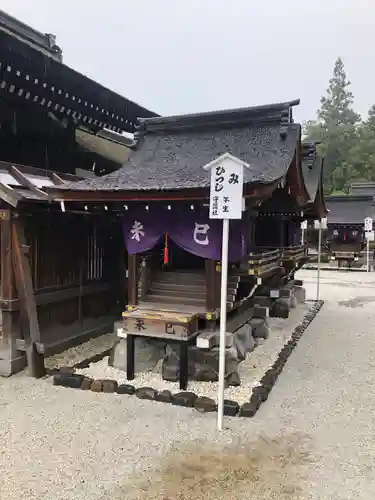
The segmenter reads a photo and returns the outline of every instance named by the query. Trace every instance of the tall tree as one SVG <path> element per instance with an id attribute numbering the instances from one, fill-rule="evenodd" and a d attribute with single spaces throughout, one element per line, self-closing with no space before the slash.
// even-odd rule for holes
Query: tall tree
<path id="1" fill-rule="evenodd" d="M 305 128 L 305 134 L 308 140 L 321 141 L 320 151 L 325 157 L 325 180 L 326 192 L 348 190 L 347 178 L 349 174 L 350 166 L 347 162 L 349 151 L 355 142 L 357 125 L 360 121 L 360 116 L 353 109 L 353 93 L 349 90 L 350 82 L 347 77 L 342 59 L 338 58 L 335 63 L 332 77 L 329 81 L 329 85 L 325 96 L 321 98 L 321 106 L 317 113 L 317 119 L 306 123 Z"/>
<path id="2" fill-rule="evenodd" d="M 356 140 L 349 150 L 346 162 L 350 167 L 348 174 L 348 182 L 363 181 L 375 181 L 375 106 L 373 106 L 369 109 L 367 119 L 357 128 L 356 135 Z"/>

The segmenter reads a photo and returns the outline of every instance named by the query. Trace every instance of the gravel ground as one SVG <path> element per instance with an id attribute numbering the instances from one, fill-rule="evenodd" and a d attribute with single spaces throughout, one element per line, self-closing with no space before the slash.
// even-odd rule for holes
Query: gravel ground
<path id="1" fill-rule="evenodd" d="M 111 348 L 113 345 L 115 338 L 113 333 L 109 333 L 92 339 L 84 343 L 52 356 L 46 358 L 45 363 L 46 368 L 51 369 L 61 366 L 68 367 L 72 367 L 76 364 L 83 361 L 88 358 L 101 353 Z"/>
<path id="2" fill-rule="evenodd" d="M 215 414 L 202 415 L 193 410 L 139 400 L 133 397 L 100 394 L 54 387 L 45 380 L 34 381 L 22 375 L 0 380 L 0 500 L 79 500 L 132 499 L 134 476 L 146 484 L 136 493 L 138 499 L 221 499 L 276 499 L 327 500 L 372 499 L 375 481 L 375 406 L 374 389 L 375 337 L 372 330 L 375 320 L 375 285 L 372 281 L 374 274 L 324 272 L 320 296 L 327 301 L 299 342 L 268 400 L 253 419 L 226 418 L 224 432 L 219 436 L 215 429 Z M 314 298 L 314 271 L 303 271 L 300 277 L 304 278 L 310 297 Z"/>
<path id="3" fill-rule="evenodd" d="M 230 387 L 225 390 L 224 398 L 232 399 L 242 404 L 249 400 L 249 395 L 254 387 L 258 385 L 260 380 L 266 371 L 276 360 L 281 349 L 291 337 L 294 329 L 301 321 L 312 305 L 312 302 L 298 305 L 297 309 L 292 309 L 288 319 L 274 318 L 269 318 L 270 336 L 251 353 L 247 357 L 239 366 L 241 385 L 237 387 Z M 108 356 L 98 362 L 91 363 L 89 367 L 75 371 L 95 379 L 111 379 L 123 383 L 128 383 L 125 372 L 114 368 L 108 365 Z M 161 369 L 157 371 L 141 372 L 136 373 L 136 377 L 130 383 L 136 387 L 151 387 L 158 390 L 169 390 L 173 393 L 180 392 L 179 383 L 162 380 Z M 205 396 L 217 400 L 218 388 L 218 382 L 206 382 L 190 381 L 187 389 L 201 396 Z"/>

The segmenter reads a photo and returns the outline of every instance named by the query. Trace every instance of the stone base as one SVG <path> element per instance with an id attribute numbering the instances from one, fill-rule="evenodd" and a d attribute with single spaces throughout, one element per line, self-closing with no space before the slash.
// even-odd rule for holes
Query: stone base
<path id="1" fill-rule="evenodd" d="M 18 351 L 10 345 L 2 344 L 0 347 L 0 376 L 8 377 L 23 370 L 27 365 L 26 357 L 25 353 Z"/>
<path id="2" fill-rule="evenodd" d="M 0 376 L 4 377 L 8 377 L 23 370 L 27 365 L 26 356 L 19 356 L 19 357 L 11 359 L 0 359 Z"/>
<path id="3" fill-rule="evenodd" d="M 300 286 L 296 286 L 295 289 L 295 296 L 298 303 L 305 303 L 306 299 L 306 291 L 304 287 Z"/>
<path id="4" fill-rule="evenodd" d="M 160 360 L 164 358 L 166 351 L 166 344 L 164 341 L 144 339 L 145 338 L 135 338 L 135 368 L 136 372 L 160 371 Z M 126 358 L 127 348 L 126 339 L 121 339 L 117 340 L 112 349 L 109 359 L 109 365 L 120 370 L 126 371 Z"/>
<path id="5" fill-rule="evenodd" d="M 239 363 L 245 359 L 247 354 L 255 348 L 255 342 L 252 336 L 252 330 L 250 324 L 245 324 L 233 333 L 233 345 L 226 347 L 226 381 L 228 385 L 236 386 L 241 384 L 238 369 Z M 209 349 L 202 349 L 194 346 L 189 349 L 189 378 L 193 380 L 200 381 L 214 382 L 218 381 L 219 363 L 219 348 L 217 345 Z M 162 365 L 162 375 L 164 380 L 173 381 L 177 381 L 179 377 L 179 354 L 174 346 L 167 346 L 167 355 L 164 359 Z"/>

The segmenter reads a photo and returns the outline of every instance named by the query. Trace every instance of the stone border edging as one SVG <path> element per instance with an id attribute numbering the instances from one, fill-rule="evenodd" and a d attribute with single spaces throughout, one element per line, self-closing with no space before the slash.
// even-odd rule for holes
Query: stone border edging
<path id="1" fill-rule="evenodd" d="M 168 390 L 158 391 L 150 387 L 135 388 L 132 384 L 119 384 L 113 380 L 92 379 L 83 375 L 74 373 L 74 369 L 87 367 L 90 363 L 98 361 L 105 357 L 108 350 L 103 353 L 78 363 L 72 368 L 61 368 L 53 373 L 53 385 L 96 392 L 136 395 L 140 399 L 168 403 L 173 405 L 194 408 L 202 413 L 217 412 L 217 404 L 213 399 L 203 396 L 199 396 L 192 392 L 185 391 L 173 394 Z M 242 405 L 232 400 L 224 400 L 224 416 L 254 417 L 260 407 L 267 399 L 294 348 L 309 325 L 323 306 L 324 300 L 315 302 L 298 325 L 294 328 L 291 338 L 280 351 L 276 360 L 271 367 L 265 372 L 258 385 L 252 389 L 250 400 Z"/>

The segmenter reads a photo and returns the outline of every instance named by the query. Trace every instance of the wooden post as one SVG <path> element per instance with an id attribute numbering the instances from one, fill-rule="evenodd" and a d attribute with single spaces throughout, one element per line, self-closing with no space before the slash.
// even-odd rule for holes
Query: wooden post
<path id="1" fill-rule="evenodd" d="M 218 303 L 217 301 L 218 295 L 216 275 L 216 261 L 211 259 L 205 259 L 205 278 L 206 300 L 206 311 L 210 313 L 215 312 L 215 316 Z M 210 329 L 215 330 L 216 326 L 216 319 L 208 320 L 208 325 Z"/>
<path id="2" fill-rule="evenodd" d="M 2 375 L 10 375 L 19 371 L 25 367 L 26 362 L 24 354 L 16 349 L 16 343 L 17 339 L 21 338 L 21 328 L 19 315 L 19 311 L 10 310 L 12 301 L 17 299 L 14 281 L 14 276 L 12 264 L 12 239 L 11 216 L 11 210 L 1 210 L 0 225 L 1 235 L 0 239 L 1 243 L 0 251 L 1 264 L 0 296 L 2 303 L 1 309 L 2 323 L 2 341 L 0 344 L 0 349 L 2 353 L 0 361 L 0 369 Z"/>
<path id="3" fill-rule="evenodd" d="M 30 249 L 26 243 L 23 222 L 20 218 L 12 221 L 12 248 L 13 266 L 20 306 L 21 318 L 26 354 L 30 375 L 37 378 L 41 378 L 45 375 L 44 356 L 37 351 L 36 344 L 41 341 L 40 332 L 35 297 L 33 287 L 30 263 L 27 255 Z"/>
<path id="4" fill-rule="evenodd" d="M 136 254 L 128 254 L 128 305 L 138 305 L 138 274 L 139 268 L 138 270 L 139 256 Z"/>

